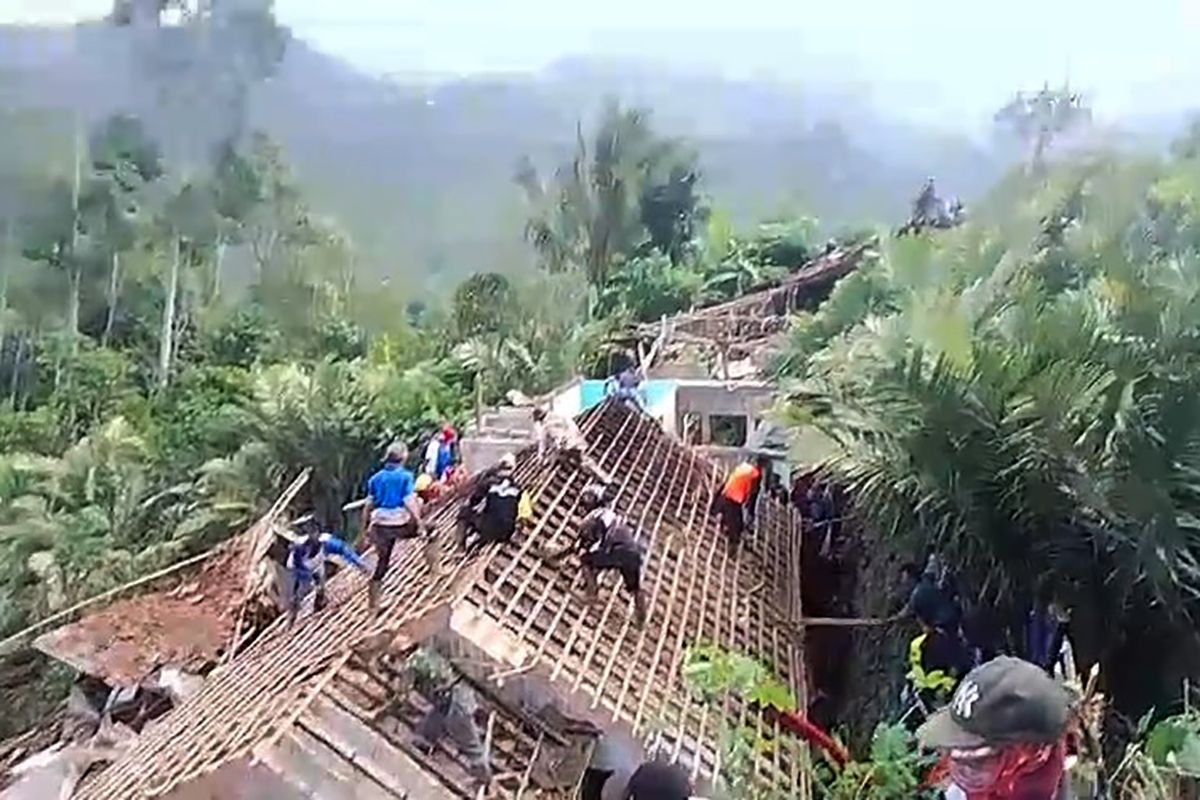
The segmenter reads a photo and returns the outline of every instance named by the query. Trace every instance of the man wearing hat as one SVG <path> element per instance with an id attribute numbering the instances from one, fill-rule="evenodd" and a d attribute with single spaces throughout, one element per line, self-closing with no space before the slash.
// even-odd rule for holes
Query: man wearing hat
<path id="1" fill-rule="evenodd" d="M 969 800 L 1064 800 L 1069 797 L 1066 763 L 1068 730 L 1073 713 L 1073 695 L 1034 664 L 1004 655 L 975 668 L 960 682 L 949 705 L 932 715 L 917 732 L 922 745 L 939 751 L 948 759 L 950 780 L 945 797 Z"/>
<path id="2" fill-rule="evenodd" d="M 644 626 L 647 616 L 647 604 L 640 585 L 645 552 L 628 520 L 610 507 L 609 487 L 593 485 L 583 489 L 579 504 L 584 514 L 577 538 L 556 551 L 543 552 L 542 557 L 553 565 L 572 552 L 578 552 L 583 576 L 584 592 L 589 602 L 594 602 L 598 594 L 597 575 L 604 571 L 617 571 L 626 590 L 632 595 L 634 603 L 634 622 L 639 627 Z"/>

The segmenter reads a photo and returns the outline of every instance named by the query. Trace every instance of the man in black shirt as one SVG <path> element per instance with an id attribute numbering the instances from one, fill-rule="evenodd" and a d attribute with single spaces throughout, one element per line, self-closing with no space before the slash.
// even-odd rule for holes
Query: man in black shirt
<path id="1" fill-rule="evenodd" d="M 532 506 L 528 495 L 515 479 L 515 457 L 510 453 L 503 456 L 494 471 L 477 482 L 469 498 L 460 508 L 458 516 L 460 542 L 464 549 L 473 550 L 490 543 L 505 542 L 510 540 L 518 524 L 526 525 L 532 522 Z"/>
<path id="2" fill-rule="evenodd" d="M 604 504 L 605 489 L 593 486 L 585 489 L 581 498 L 581 505 L 586 513 L 576 540 L 557 552 L 545 555 L 548 561 L 557 561 L 571 552 L 579 552 L 583 571 L 585 590 L 590 602 L 596 597 L 598 572 L 615 569 L 621 576 L 625 588 L 634 598 L 635 622 L 640 628 L 646 620 L 646 606 L 640 583 L 643 553 L 629 524 L 623 517 Z"/>

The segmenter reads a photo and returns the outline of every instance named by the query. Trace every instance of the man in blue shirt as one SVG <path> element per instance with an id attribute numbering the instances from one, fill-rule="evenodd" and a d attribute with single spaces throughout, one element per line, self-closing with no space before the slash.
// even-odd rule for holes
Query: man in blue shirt
<path id="1" fill-rule="evenodd" d="M 407 446 L 397 441 L 388 447 L 383 467 L 368 479 L 366 503 L 363 508 L 362 524 L 375 548 L 377 559 L 369 587 L 369 599 L 372 609 L 378 611 L 380 588 L 389 567 L 392 552 L 397 540 L 415 538 L 426 527 L 421 517 L 421 505 L 415 493 L 415 477 L 404 465 L 408 455 Z"/>
<path id="2" fill-rule="evenodd" d="M 322 533 L 316 522 L 310 519 L 302 523 L 300 530 L 303 538 L 293 543 L 289 550 L 287 564 L 291 577 L 288 617 L 289 625 L 293 624 L 304 596 L 315 585 L 314 611 L 320 611 L 325 605 L 326 563 L 329 558 L 335 556 L 349 563 L 363 573 L 368 571 L 364 561 L 345 541 L 332 534 Z"/>

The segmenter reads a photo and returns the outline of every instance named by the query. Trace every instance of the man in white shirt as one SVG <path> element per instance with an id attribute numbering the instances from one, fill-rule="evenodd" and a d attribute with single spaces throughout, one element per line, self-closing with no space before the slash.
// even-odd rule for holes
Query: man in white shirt
<path id="1" fill-rule="evenodd" d="M 587 453 L 587 442 L 576 423 L 571 419 L 540 407 L 535 407 L 532 413 L 535 439 L 539 460 L 544 461 L 550 457 L 556 457 L 570 465 L 589 473 L 603 484 L 611 483 L 611 479 Z"/>

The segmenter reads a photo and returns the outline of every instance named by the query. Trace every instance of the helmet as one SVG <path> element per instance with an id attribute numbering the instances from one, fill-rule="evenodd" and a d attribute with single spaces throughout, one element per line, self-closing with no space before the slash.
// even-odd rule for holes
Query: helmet
<path id="1" fill-rule="evenodd" d="M 433 478 L 427 474 L 422 474 L 416 478 L 414 489 L 419 493 L 427 491 L 433 486 L 434 482 Z"/>
<path id="2" fill-rule="evenodd" d="M 499 467 L 510 470 L 515 469 L 516 465 L 516 457 L 511 453 L 506 453 L 499 459 Z"/>
<path id="3" fill-rule="evenodd" d="M 590 510 L 600 507 L 603 503 L 605 492 L 605 487 L 593 484 L 584 488 L 581 493 L 580 500 L 585 509 Z"/>

